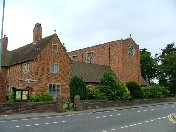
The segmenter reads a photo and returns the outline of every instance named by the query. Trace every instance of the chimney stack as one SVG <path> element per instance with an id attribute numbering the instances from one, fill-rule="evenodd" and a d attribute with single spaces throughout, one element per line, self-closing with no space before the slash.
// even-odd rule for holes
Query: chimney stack
<path id="1" fill-rule="evenodd" d="M 42 28 L 40 23 L 36 23 L 34 28 L 33 31 L 33 43 L 36 44 L 37 42 L 38 41 L 42 39 Z"/>
<path id="2" fill-rule="evenodd" d="M 2 42 L 2 51 L 7 51 L 8 41 L 8 36 L 7 38 L 5 34 Z"/>

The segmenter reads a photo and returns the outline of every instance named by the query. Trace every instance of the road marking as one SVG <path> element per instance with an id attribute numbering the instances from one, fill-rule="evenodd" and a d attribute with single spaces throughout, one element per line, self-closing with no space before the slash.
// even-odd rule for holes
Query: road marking
<path id="1" fill-rule="evenodd" d="M 26 125 L 27 127 L 32 125 Z"/>
<path id="2" fill-rule="evenodd" d="M 132 126 L 134 125 L 129 125 Z"/>
<path id="3" fill-rule="evenodd" d="M 113 131 L 115 131 L 115 129 L 110 129 Z"/>
<path id="4" fill-rule="evenodd" d="M 140 125 L 143 123 L 138 123 Z"/>
<path id="5" fill-rule="evenodd" d="M 37 126 L 40 124 L 35 124 Z"/>
<path id="6" fill-rule="evenodd" d="M 147 123 L 150 121 L 145 121 Z"/>
<path id="7" fill-rule="evenodd" d="M 112 117 L 114 115 L 108 115 Z"/>
<path id="8" fill-rule="evenodd" d="M 107 116 L 102 116 L 105 117 Z"/>
<path id="9" fill-rule="evenodd" d="M 36 120 L 40 118 L 30 118 Z"/>
<path id="10" fill-rule="evenodd" d="M 151 120 L 152 123 L 154 120 Z"/>
<path id="11" fill-rule="evenodd" d="M 148 110 L 143 110 L 146 112 Z"/>
<path id="12" fill-rule="evenodd" d="M 151 109 L 152 112 L 154 109 Z"/>
<path id="13" fill-rule="evenodd" d="M 101 131 L 104 132 L 108 132 L 106 131 Z"/>
<path id="14" fill-rule="evenodd" d="M 164 119 L 167 117 L 162 117 Z"/>
<path id="15" fill-rule="evenodd" d="M 138 124 L 133 124 L 135 126 Z"/>
<path id="16" fill-rule="evenodd" d="M 174 107 L 173 105 L 172 108 Z"/>
<path id="17" fill-rule="evenodd" d="M 125 126 L 125 128 L 128 128 L 128 126 Z"/>
<path id="18" fill-rule="evenodd" d="M 50 123 L 45 123 L 47 125 Z"/>
<path id="19" fill-rule="evenodd" d="M 171 114 L 167 116 L 170 121 L 175 124 L 176 122 L 172 117 L 172 114 Z"/>
<path id="20" fill-rule="evenodd" d="M 59 122 L 53 122 L 55 124 Z"/>
<path id="21" fill-rule="evenodd" d="M 100 117 L 95 117 L 98 119 Z"/>
<path id="22" fill-rule="evenodd" d="M 162 118 L 157 118 L 159 120 Z"/>
<path id="23" fill-rule="evenodd" d="M 54 116 L 57 117 L 63 117 L 61 116 Z"/>
<path id="24" fill-rule="evenodd" d="M 7 122 L 5 121 L 0 121 L 1 122 Z"/>
<path id="25" fill-rule="evenodd" d="M 10 120 L 13 121 L 19 121 L 17 120 Z"/>
<path id="26" fill-rule="evenodd" d="M 165 108 L 167 107 L 162 107 Z"/>
<path id="27" fill-rule="evenodd" d="M 125 127 L 120 127 L 123 129 Z"/>
<path id="28" fill-rule="evenodd" d="M 17 128 L 21 126 L 16 126 Z"/>
<path id="29" fill-rule="evenodd" d="M 139 110 L 138 113 L 140 112 Z"/>
<path id="30" fill-rule="evenodd" d="M 62 121 L 64 123 L 67 121 Z"/>
<path id="31" fill-rule="evenodd" d="M 44 117 L 47 118 L 53 118 L 51 117 Z"/>
<path id="32" fill-rule="evenodd" d="M 122 114 L 117 114 L 120 115 Z"/>

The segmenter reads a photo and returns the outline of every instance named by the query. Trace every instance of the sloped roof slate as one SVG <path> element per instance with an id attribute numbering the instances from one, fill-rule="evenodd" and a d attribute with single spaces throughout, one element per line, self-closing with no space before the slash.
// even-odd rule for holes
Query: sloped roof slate
<path id="1" fill-rule="evenodd" d="M 120 82 L 118 78 L 111 68 L 110 66 L 100 65 L 87 63 L 75 61 L 72 61 L 72 77 L 74 76 L 78 76 L 82 78 L 84 82 L 94 82 L 99 83 L 102 76 L 104 72 L 108 72 L 112 73 L 112 74 L 114 77 L 116 81 Z"/>
<path id="2" fill-rule="evenodd" d="M 31 43 L 19 48 L 12 51 L 3 51 L 2 54 L 2 66 L 8 66 L 23 62 L 35 59 L 37 56 L 44 48 L 47 44 L 49 40 L 51 40 L 54 36 L 55 34 L 48 36 L 38 41 L 36 44 L 32 43 Z"/>

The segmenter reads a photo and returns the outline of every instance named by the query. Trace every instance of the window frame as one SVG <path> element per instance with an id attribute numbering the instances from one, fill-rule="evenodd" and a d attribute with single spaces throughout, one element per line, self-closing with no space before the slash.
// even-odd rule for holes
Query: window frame
<path id="1" fill-rule="evenodd" d="M 88 63 L 93 64 L 94 62 L 94 57 L 93 56 L 94 52 L 87 52 L 86 55 L 86 63 Z M 88 61 L 88 55 L 89 55 L 92 54 L 91 59 L 91 61 Z"/>
<path id="2" fill-rule="evenodd" d="M 52 52 L 58 52 L 58 44 L 52 44 L 52 48 Z M 53 47 L 55 46 L 57 46 L 56 51 Z"/>
<path id="3" fill-rule="evenodd" d="M 10 76 L 11 71 L 10 68 L 11 67 L 7 68 L 7 76 Z"/>
<path id="4" fill-rule="evenodd" d="M 59 64 L 57 63 L 50 63 L 50 72 L 53 73 L 59 73 Z M 57 71 L 56 68 L 56 64 L 57 66 Z M 53 64 L 53 68 L 52 66 Z M 52 70 L 53 70 L 53 71 L 52 72 Z"/>
<path id="5" fill-rule="evenodd" d="M 48 83 L 48 94 L 54 97 L 57 97 L 61 95 L 61 85 L 58 83 Z M 54 89 L 54 87 L 55 87 L 55 88 Z"/>
<path id="6" fill-rule="evenodd" d="M 24 72 L 27 73 L 30 71 L 30 64 L 28 63 L 24 63 Z"/>

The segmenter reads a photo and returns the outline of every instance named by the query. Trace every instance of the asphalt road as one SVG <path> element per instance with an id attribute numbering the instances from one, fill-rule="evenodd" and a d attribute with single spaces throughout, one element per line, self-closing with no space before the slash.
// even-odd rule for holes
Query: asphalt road
<path id="1" fill-rule="evenodd" d="M 130 107 L 132 108 L 117 110 L 119 109 L 111 109 L 107 111 L 81 113 L 65 115 L 60 116 L 56 115 L 43 117 L 22 118 L 12 119 L 0 119 L 0 132 L 176 132 L 176 124 L 175 124 L 169 120 L 168 115 L 176 112 L 176 103 L 173 104 L 168 104 L 152 106 L 138 107 Z"/>

